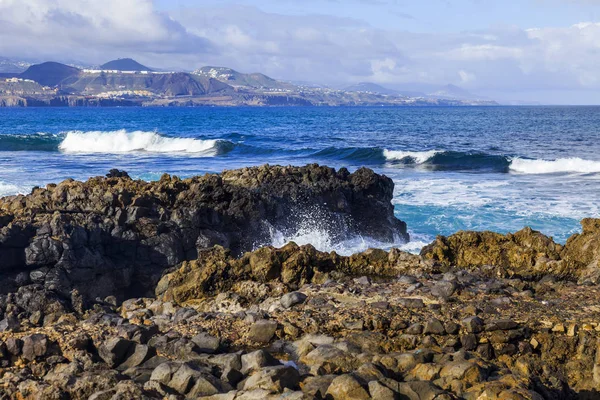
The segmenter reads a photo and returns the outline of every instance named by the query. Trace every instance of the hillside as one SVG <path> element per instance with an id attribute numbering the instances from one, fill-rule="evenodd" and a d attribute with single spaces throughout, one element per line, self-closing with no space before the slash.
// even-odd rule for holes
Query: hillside
<path id="1" fill-rule="evenodd" d="M 125 58 L 123 59 L 119 59 L 110 61 L 100 66 L 100 70 L 108 70 L 129 71 L 151 71 L 153 70 L 145 66 L 130 58 Z"/>
<path id="2" fill-rule="evenodd" d="M 198 69 L 192 73 L 196 75 L 215 79 L 234 87 L 258 89 L 268 89 L 291 90 L 295 88 L 294 85 L 276 80 L 260 73 L 244 74 L 229 68 L 221 67 L 213 67 L 208 66 Z"/>
<path id="3" fill-rule="evenodd" d="M 173 97 L 174 96 L 198 96 L 229 89 L 231 88 L 219 81 L 208 79 L 204 79 L 185 73 L 149 74 L 99 73 L 82 73 L 77 80 L 69 84 L 69 88 L 84 95 L 92 95 L 109 92 L 122 91 L 148 91 L 157 95 Z"/>
<path id="4" fill-rule="evenodd" d="M 455 85 L 449 84 L 432 93 L 429 94 L 430 97 L 443 99 L 464 100 L 462 101 L 471 100 L 486 100 L 486 98 L 472 93 Z"/>
<path id="5" fill-rule="evenodd" d="M 399 96 L 400 92 L 392 89 L 386 88 L 377 84 L 373 83 L 365 82 L 360 83 L 347 87 L 343 90 L 350 92 L 358 92 L 373 93 L 377 94 L 395 96 Z"/>
<path id="6" fill-rule="evenodd" d="M 21 61 L 17 61 L 6 58 L 0 57 L 0 73 L 7 74 L 23 73 L 31 64 Z"/>
<path id="7" fill-rule="evenodd" d="M 73 79 L 77 79 L 77 77 L 81 72 L 79 69 L 55 62 L 45 62 L 45 63 L 33 65 L 20 75 L 20 78 L 33 80 L 44 86 L 48 86 L 52 87 L 67 84 Z"/>

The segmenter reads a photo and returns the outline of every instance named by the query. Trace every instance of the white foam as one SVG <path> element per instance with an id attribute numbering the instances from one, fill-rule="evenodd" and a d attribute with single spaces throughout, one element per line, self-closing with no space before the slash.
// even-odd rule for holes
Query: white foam
<path id="1" fill-rule="evenodd" d="M 415 243 L 417 242 L 405 243 L 399 238 L 392 243 L 381 242 L 371 238 L 358 235 L 352 238 L 342 241 L 334 241 L 329 233 L 325 230 L 314 227 L 302 227 L 296 233 L 287 236 L 278 230 L 271 229 L 271 245 L 278 248 L 282 247 L 291 242 L 301 246 L 310 244 L 320 251 L 325 252 L 335 251 L 338 255 L 348 256 L 365 251 L 370 248 L 376 248 L 390 250 L 393 246 L 406 251 L 414 250 L 412 252 L 419 251 L 425 244 Z"/>
<path id="2" fill-rule="evenodd" d="M 67 132 L 65 137 L 59 146 L 60 151 L 71 153 L 122 153 L 143 151 L 157 153 L 189 153 L 202 154 L 208 156 L 213 156 L 217 154 L 217 140 L 204 140 L 188 138 L 171 138 L 162 136 L 155 132 L 136 131 L 132 132 L 128 132 L 124 130 L 116 131 L 91 131 L 87 132 L 77 131 L 73 131 Z"/>
<path id="3" fill-rule="evenodd" d="M 523 174 L 542 174 L 565 173 L 600 173 L 600 161 L 587 160 L 575 157 L 573 158 L 565 158 L 554 160 L 532 160 L 517 158 L 513 159 L 510 166 L 510 170 Z"/>
<path id="4" fill-rule="evenodd" d="M 411 159 L 416 163 L 421 164 L 425 162 L 433 157 L 441 151 L 435 150 L 420 152 L 402 151 L 390 150 L 384 149 L 384 157 L 390 161 L 397 160 L 395 161 Z"/>
<path id="5" fill-rule="evenodd" d="M 25 190 L 22 188 L 16 185 L 8 183 L 2 182 L 0 180 L 0 197 L 15 195 L 20 194 L 24 194 Z"/>

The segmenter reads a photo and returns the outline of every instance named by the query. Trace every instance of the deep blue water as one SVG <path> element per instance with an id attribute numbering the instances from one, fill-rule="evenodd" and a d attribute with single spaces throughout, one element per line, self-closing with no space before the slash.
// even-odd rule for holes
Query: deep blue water
<path id="1" fill-rule="evenodd" d="M 32 187 L 69 178 L 83 179 L 104 174 L 111 168 L 126 169 L 134 178 L 157 179 L 165 172 L 185 177 L 197 174 L 266 163 L 301 165 L 314 162 L 353 169 L 364 165 L 391 177 L 396 185 L 394 202 L 397 216 L 408 223 L 414 242 L 404 247 L 415 250 L 439 234 L 449 234 L 462 229 L 489 230 L 501 232 L 515 231 L 529 225 L 564 242 L 569 235 L 578 231 L 580 218 L 600 216 L 600 107 L 471 107 L 467 108 L 204 108 L 0 109 L 0 195 L 28 192 Z M 312 243 L 323 249 L 333 248 L 346 253 L 374 244 L 366 238 L 358 238 L 353 242 L 334 247 L 326 235 L 311 228 L 310 218 L 307 214 L 307 226 L 293 237 L 273 236 L 274 244 L 281 244 L 289 239 Z"/>

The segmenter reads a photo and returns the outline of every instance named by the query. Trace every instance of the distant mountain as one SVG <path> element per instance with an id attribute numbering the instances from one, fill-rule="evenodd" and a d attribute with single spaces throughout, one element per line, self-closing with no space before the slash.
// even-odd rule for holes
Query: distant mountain
<path id="1" fill-rule="evenodd" d="M 153 70 L 143 65 L 132 59 L 128 58 L 119 59 L 108 62 L 100 66 L 100 69 L 105 70 L 132 71 L 151 71 Z"/>
<path id="2" fill-rule="evenodd" d="M 258 89 L 292 89 L 296 87 L 289 83 L 278 81 L 263 74 L 259 73 L 244 74 L 230 68 L 220 67 L 214 67 L 206 66 L 194 71 L 193 74 L 210 78 L 215 79 L 234 87 L 240 87 Z"/>
<path id="3" fill-rule="evenodd" d="M 0 57 L 0 73 L 21 73 L 25 71 L 31 64 L 21 61 L 17 61 L 6 58 Z"/>
<path id="4" fill-rule="evenodd" d="M 479 96 L 459 87 L 455 85 L 449 84 L 432 93 L 429 93 L 428 96 L 435 98 L 443 99 L 462 100 L 486 100 L 486 98 L 482 96 Z"/>
<path id="5" fill-rule="evenodd" d="M 45 86 L 55 86 L 64 85 L 66 81 L 77 77 L 81 72 L 79 69 L 63 64 L 55 62 L 47 62 L 30 66 L 26 71 L 20 74 L 20 78 L 26 79 L 30 79 Z"/>
<path id="6" fill-rule="evenodd" d="M 400 95 L 400 92 L 392 89 L 386 88 L 377 84 L 368 82 L 362 82 L 355 85 L 350 86 L 345 88 L 344 91 L 351 92 L 359 92 L 372 93 L 386 95 L 396 96 Z"/>

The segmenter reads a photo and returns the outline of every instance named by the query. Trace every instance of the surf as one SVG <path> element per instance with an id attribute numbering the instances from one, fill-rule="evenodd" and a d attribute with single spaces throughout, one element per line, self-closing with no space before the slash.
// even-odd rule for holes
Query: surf
<path id="1" fill-rule="evenodd" d="M 91 131 L 87 132 L 77 131 L 71 131 L 66 133 L 64 138 L 57 148 L 64 153 L 126 153 L 133 152 L 201 154 L 207 156 L 217 156 L 230 142 L 214 139 L 206 140 L 190 138 L 175 138 L 163 136 L 155 132 L 117 130 L 119 131 Z"/>

